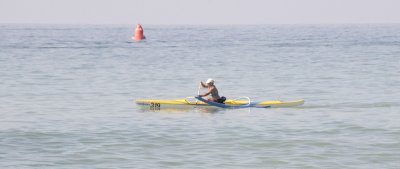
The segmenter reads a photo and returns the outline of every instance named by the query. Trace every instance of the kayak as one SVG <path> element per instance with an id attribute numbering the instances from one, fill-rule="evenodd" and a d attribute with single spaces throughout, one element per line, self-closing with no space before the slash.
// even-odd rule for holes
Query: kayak
<path id="1" fill-rule="evenodd" d="M 229 99 L 224 102 L 224 104 L 213 102 L 208 101 L 203 98 L 197 96 L 192 98 L 190 97 L 185 99 L 171 100 L 136 100 L 136 104 L 142 106 L 151 110 L 159 110 L 165 108 L 185 108 L 208 107 L 231 108 L 245 108 L 249 107 L 266 108 L 278 108 L 291 107 L 300 106 L 304 104 L 305 100 L 285 101 L 264 101 L 258 102 L 252 101 L 246 97 L 238 99 L 230 100 Z"/>

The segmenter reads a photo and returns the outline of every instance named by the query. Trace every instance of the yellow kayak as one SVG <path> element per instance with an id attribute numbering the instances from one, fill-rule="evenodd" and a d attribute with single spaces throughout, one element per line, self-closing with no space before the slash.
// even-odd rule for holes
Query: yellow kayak
<path id="1" fill-rule="evenodd" d="M 201 101 L 191 98 L 186 98 L 188 99 L 168 100 L 136 100 L 136 104 L 139 105 L 150 108 L 150 109 L 157 110 L 164 108 L 180 108 L 195 107 L 214 106 Z M 251 107 L 265 107 L 274 108 L 289 107 L 293 107 L 303 105 L 305 101 L 304 100 L 288 101 L 270 101 L 254 102 L 249 99 L 245 100 L 244 99 L 240 100 L 226 100 L 223 105 L 232 106 L 237 106 L 254 105 Z"/>

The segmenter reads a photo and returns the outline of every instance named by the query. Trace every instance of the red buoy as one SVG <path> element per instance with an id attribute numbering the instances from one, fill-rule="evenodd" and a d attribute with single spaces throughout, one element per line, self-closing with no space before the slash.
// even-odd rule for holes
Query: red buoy
<path id="1" fill-rule="evenodd" d="M 143 33 L 143 29 L 141 25 L 139 24 L 137 24 L 137 28 L 136 26 L 134 37 L 132 37 L 133 40 L 138 41 L 145 39 L 145 37 Z"/>

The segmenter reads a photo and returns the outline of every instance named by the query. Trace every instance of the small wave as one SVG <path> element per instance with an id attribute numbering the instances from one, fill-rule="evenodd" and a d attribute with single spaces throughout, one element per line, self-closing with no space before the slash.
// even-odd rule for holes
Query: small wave
<path id="1" fill-rule="evenodd" d="M 341 108 L 345 107 L 348 108 L 385 108 L 396 107 L 400 107 L 400 104 L 395 102 L 376 102 L 374 103 L 340 103 L 332 104 L 314 105 L 304 105 L 300 107 L 296 107 L 298 108 L 305 109 L 311 109 L 328 108 Z"/>
<path id="2" fill-rule="evenodd" d="M 395 107 L 399 107 L 400 105 L 399 103 L 391 102 L 376 102 L 374 103 L 349 103 L 337 104 L 340 105 L 343 107 L 362 108 L 384 108 Z"/>

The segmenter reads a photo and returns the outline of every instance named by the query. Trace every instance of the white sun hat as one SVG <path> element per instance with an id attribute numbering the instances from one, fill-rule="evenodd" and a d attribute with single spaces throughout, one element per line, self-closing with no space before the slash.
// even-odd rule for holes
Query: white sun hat
<path id="1" fill-rule="evenodd" d="M 206 81 L 206 84 L 213 83 L 214 83 L 214 80 L 210 78 Z"/>

